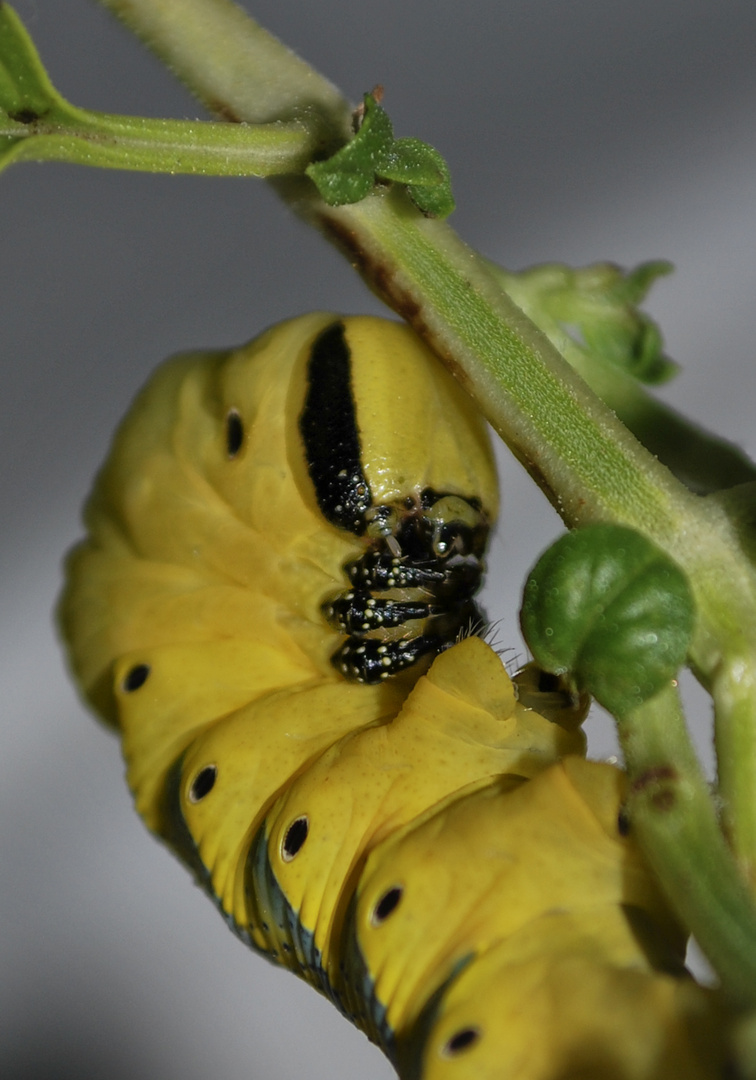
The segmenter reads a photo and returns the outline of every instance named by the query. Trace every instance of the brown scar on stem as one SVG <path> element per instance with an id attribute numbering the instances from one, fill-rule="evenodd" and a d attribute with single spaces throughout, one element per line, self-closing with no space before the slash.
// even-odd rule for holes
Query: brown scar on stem
<path id="1" fill-rule="evenodd" d="M 519 454 L 517 447 L 508 442 L 508 444 L 514 455 L 521 463 L 536 484 L 556 510 L 560 513 L 560 503 L 556 492 L 541 469 L 531 457 Z"/>
<path id="2" fill-rule="evenodd" d="M 677 770 L 670 765 L 653 767 L 645 771 L 632 782 L 631 788 L 632 794 L 639 794 L 645 791 L 650 786 L 659 785 L 658 789 L 649 793 L 649 801 L 654 808 L 661 812 L 668 812 L 675 806 L 677 799 L 674 789 L 666 785 L 672 784 L 678 780 Z"/>
<path id="3" fill-rule="evenodd" d="M 355 231 L 346 227 L 325 213 L 319 216 L 323 226 L 347 255 L 355 268 L 371 284 L 378 293 L 389 301 L 394 310 L 427 339 L 431 337 L 430 329 L 420 316 L 421 308 L 418 302 L 397 285 L 396 276 L 385 264 L 371 257 L 359 242 Z"/>
<path id="4" fill-rule="evenodd" d="M 669 765 L 655 767 L 644 771 L 633 781 L 631 789 L 634 793 L 641 791 L 650 784 L 661 781 L 668 781 L 672 782 L 678 780 L 678 775 L 673 766 Z"/>
<path id="5" fill-rule="evenodd" d="M 650 801 L 654 808 L 661 812 L 668 812 L 676 805 L 676 796 L 673 790 L 668 789 L 657 792 L 651 796 Z"/>
<path id="6" fill-rule="evenodd" d="M 45 113 L 39 113 L 32 109 L 21 109 L 13 113 L 8 114 L 11 120 L 27 125 L 33 124 L 40 120 Z"/>
<path id="7" fill-rule="evenodd" d="M 223 101 L 213 99 L 204 101 L 208 110 L 225 122 L 234 123 L 241 123 L 241 119 L 231 107 Z"/>

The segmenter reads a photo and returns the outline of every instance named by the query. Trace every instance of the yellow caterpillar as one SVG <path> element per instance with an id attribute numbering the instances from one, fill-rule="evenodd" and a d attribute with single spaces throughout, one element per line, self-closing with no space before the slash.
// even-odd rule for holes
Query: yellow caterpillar
<path id="1" fill-rule="evenodd" d="M 720 1026 L 712 998 L 684 975 L 684 939 L 622 824 L 623 775 L 610 766 L 585 762 L 580 707 L 522 681 L 522 701 L 495 652 L 468 631 L 482 620 L 475 603 L 488 531 L 497 511 L 496 477 L 485 427 L 465 394 L 407 328 L 384 320 L 315 314 L 282 323 L 240 350 L 178 357 L 159 368 L 122 424 L 86 509 L 87 538 L 71 553 L 60 616 L 74 671 L 90 704 L 120 733 L 137 810 L 195 872 L 238 934 L 254 948 L 310 981 L 387 1052 L 403 1079 L 498 1077 L 517 1080 L 701 1080 L 723 1074 Z"/>

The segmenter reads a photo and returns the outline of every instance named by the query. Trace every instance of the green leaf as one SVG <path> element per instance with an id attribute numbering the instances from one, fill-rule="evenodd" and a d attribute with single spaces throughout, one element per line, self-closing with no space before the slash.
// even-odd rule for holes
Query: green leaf
<path id="1" fill-rule="evenodd" d="M 43 117 L 47 112 L 62 100 L 52 86 L 30 38 L 17 15 L 8 4 L 1 4 L 0 9 L 0 114 L 23 126 Z"/>
<path id="2" fill-rule="evenodd" d="M 428 144 L 416 138 L 407 137 L 395 141 L 385 162 L 380 167 L 378 175 L 382 178 L 406 184 L 411 199 L 419 209 L 431 217 L 446 218 L 454 209 L 454 204 L 448 167 L 441 154 Z"/>
<path id="3" fill-rule="evenodd" d="M 357 203 L 369 195 L 378 181 L 389 181 L 403 184 L 417 207 L 429 216 L 446 217 L 454 208 L 448 168 L 442 156 L 431 146 L 415 138 L 394 139 L 392 124 L 387 114 L 371 93 L 364 96 L 364 118 L 354 138 L 327 160 L 310 165 L 306 171 L 316 185 L 321 196 L 328 205 L 337 206 Z"/>
<path id="4" fill-rule="evenodd" d="M 617 292 L 618 298 L 629 304 L 636 305 L 644 300 L 657 278 L 671 274 L 674 270 L 673 264 L 666 260 L 650 260 L 640 264 L 632 270 L 624 272 L 620 271 L 617 281 Z"/>
<path id="5" fill-rule="evenodd" d="M 541 557 L 526 582 L 521 618 L 523 633 L 537 663 L 555 674 L 571 672 L 576 681 L 611 712 L 620 717 L 653 696 L 676 675 L 685 658 L 694 627 L 694 604 L 686 576 L 664 552 L 638 533 L 623 527 L 605 524 L 592 526 L 565 535 Z"/>
<path id="6" fill-rule="evenodd" d="M 376 174 L 381 164 L 389 155 L 393 141 L 393 130 L 389 117 L 369 93 L 364 98 L 364 119 L 354 138 L 327 160 L 310 165 L 306 173 L 315 183 L 321 196 L 327 204 L 333 206 L 356 203 L 369 195 L 375 184 Z"/>
<path id="7" fill-rule="evenodd" d="M 641 382 L 654 385 L 666 382 L 677 373 L 677 365 L 662 354 L 662 336 L 655 323 L 645 315 L 627 308 L 619 308 L 608 318 L 586 323 L 581 327 L 585 343 L 588 348 L 608 362 L 622 368 Z"/>

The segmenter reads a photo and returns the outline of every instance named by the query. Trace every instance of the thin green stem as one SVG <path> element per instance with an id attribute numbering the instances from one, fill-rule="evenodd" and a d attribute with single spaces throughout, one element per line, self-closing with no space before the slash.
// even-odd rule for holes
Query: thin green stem
<path id="1" fill-rule="evenodd" d="M 54 160 L 101 167 L 155 172 L 267 177 L 281 173 L 302 172 L 312 158 L 313 138 L 304 124 L 297 121 L 252 126 L 205 122 L 133 118 L 68 108 L 29 123 L 0 122 L 0 169 L 20 160 Z"/>
<path id="2" fill-rule="evenodd" d="M 630 785 L 627 808 L 632 830 L 682 922 L 689 928 L 721 979 L 722 987 L 732 1004 L 739 1009 L 756 1008 L 756 908 L 721 833 L 707 785 L 690 742 L 676 686 L 670 686 L 617 722 Z"/>

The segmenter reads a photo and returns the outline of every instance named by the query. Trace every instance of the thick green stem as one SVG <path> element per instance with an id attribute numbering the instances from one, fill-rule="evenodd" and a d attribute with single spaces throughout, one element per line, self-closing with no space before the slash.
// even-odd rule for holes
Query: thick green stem
<path id="1" fill-rule="evenodd" d="M 719 828 L 709 791 L 689 739 L 676 687 L 670 686 L 617 722 L 630 782 L 628 809 L 632 830 L 659 879 L 679 917 L 691 931 L 719 975 L 723 989 L 734 1006 L 740 1009 L 756 1008 L 756 909 Z"/>
<path id="2" fill-rule="evenodd" d="M 712 688 L 717 720 L 715 734 L 720 790 L 726 794 L 723 809 L 723 823 L 752 886 L 756 892 L 756 865 L 751 853 L 756 852 L 756 822 L 753 811 L 756 800 L 756 782 L 749 764 L 756 761 L 756 693 L 753 650 L 746 652 L 728 652 L 724 658 Z"/>
<path id="3" fill-rule="evenodd" d="M 350 107 L 336 87 L 255 22 L 247 13 L 228 0 L 101 0 L 102 4 L 134 31 L 210 110 L 222 119 L 261 123 L 307 117 L 309 123 L 317 115 L 336 146 L 350 135 Z"/>

